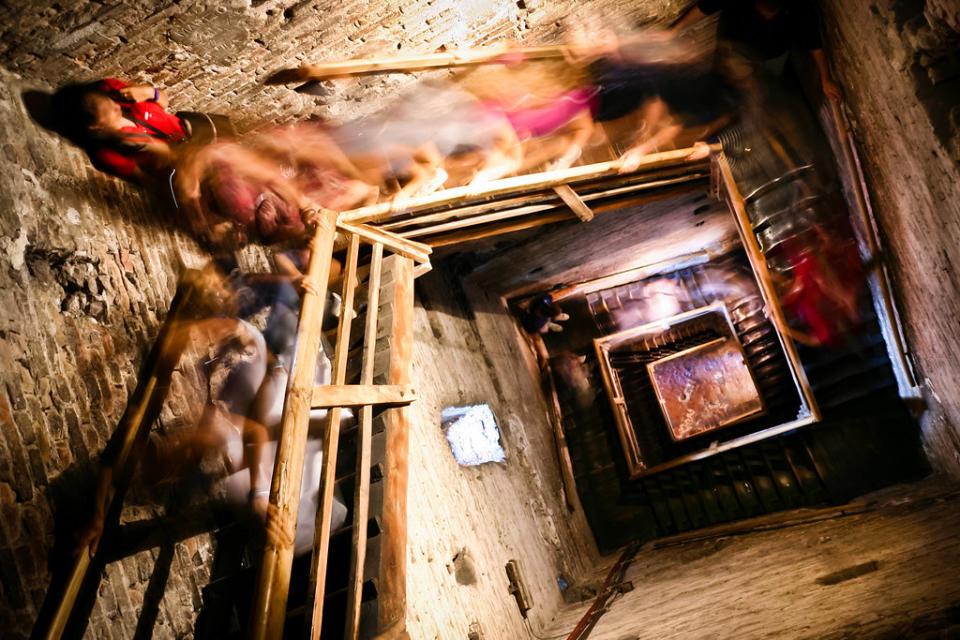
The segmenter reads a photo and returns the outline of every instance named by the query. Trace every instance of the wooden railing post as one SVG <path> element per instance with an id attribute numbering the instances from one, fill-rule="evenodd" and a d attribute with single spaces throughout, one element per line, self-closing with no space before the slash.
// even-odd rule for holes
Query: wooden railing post
<path id="1" fill-rule="evenodd" d="M 257 640 L 281 638 L 284 625 L 294 547 L 294 541 L 316 364 L 321 343 L 321 328 L 336 228 L 337 212 L 325 211 L 319 215 L 311 247 L 311 254 L 306 280 L 314 285 L 305 290 L 302 298 L 296 351 L 286 392 L 275 466 L 272 479 L 266 527 L 268 534 L 252 607 L 248 636 Z"/>
<path id="2" fill-rule="evenodd" d="M 346 621 L 345 640 L 357 640 L 359 635 L 363 580 L 366 555 L 367 525 L 369 502 L 373 406 L 368 404 L 361 407 L 357 445 L 358 450 L 355 481 L 353 530 L 352 535 L 352 553 L 347 591 L 348 600 Z M 361 385 L 373 384 L 379 309 L 379 299 L 382 268 L 383 244 L 374 244 L 368 288 L 368 299 L 361 369 Z"/>
<path id="3" fill-rule="evenodd" d="M 319 639 L 322 623 L 332 511 L 335 478 L 342 410 L 340 406 L 335 406 L 328 411 L 327 425 L 324 437 L 319 502 L 315 520 L 314 537 L 306 608 L 309 637 L 315 640 Z M 350 236 L 347 260 L 343 277 L 341 313 L 338 324 L 334 357 L 332 365 L 332 383 L 341 386 L 345 381 L 352 323 L 355 291 L 358 283 L 357 271 L 360 237 L 354 234 Z"/>
<path id="4" fill-rule="evenodd" d="M 387 410 L 384 414 L 386 438 L 380 578 L 378 629 L 381 637 L 405 637 L 406 594 L 407 499 L 410 408 L 406 406 Z M 414 326 L 414 266 L 412 260 L 398 256 L 391 256 L 391 266 L 394 270 L 393 312 L 390 347 L 389 384 L 410 384 L 412 377 Z"/>

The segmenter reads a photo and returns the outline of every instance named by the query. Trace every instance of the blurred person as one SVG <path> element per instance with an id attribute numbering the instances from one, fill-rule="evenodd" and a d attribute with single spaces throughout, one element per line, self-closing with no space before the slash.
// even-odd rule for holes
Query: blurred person
<path id="1" fill-rule="evenodd" d="M 516 172 L 522 162 L 515 132 L 502 115 L 485 110 L 476 98 L 450 83 L 434 82 L 420 82 L 375 113 L 331 128 L 330 136 L 356 169 L 358 178 L 387 190 L 393 181 L 402 185 L 393 197 L 403 200 L 415 195 L 428 193 L 448 184 L 450 177 L 444 166 L 448 162 L 475 167 L 474 179 L 492 179 Z"/>
<path id="2" fill-rule="evenodd" d="M 522 148 L 522 169 L 536 168 L 547 162 L 547 170 L 569 168 L 578 160 L 593 131 L 592 109 L 596 90 L 590 83 L 586 68 L 570 60 L 526 61 L 522 54 L 507 54 L 502 64 L 487 65 L 461 73 L 454 78 L 458 85 L 479 99 L 484 110 L 509 122 Z"/>
<path id="3" fill-rule="evenodd" d="M 678 142 L 694 145 L 689 160 L 701 159 L 710 152 L 704 141 L 735 119 L 742 99 L 741 92 L 713 68 L 713 43 L 709 40 L 690 41 L 665 30 L 646 29 L 622 34 L 585 14 L 569 31 L 571 59 L 588 66 L 595 89 L 592 110 L 593 121 L 603 124 L 612 140 L 625 139 L 627 149 L 620 155 L 621 173 L 636 170 L 643 157 L 651 153 L 675 147 Z"/>
<path id="4" fill-rule="evenodd" d="M 569 315 L 563 312 L 559 305 L 554 302 L 550 293 L 535 297 L 529 304 L 522 315 L 522 324 L 524 329 L 532 334 L 545 334 L 549 332 L 562 332 L 564 327 L 560 323 L 569 319 Z"/>
<path id="5" fill-rule="evenodd" d="M 136 183 L 145 184 L 166 180 L 173 159 L 172 149 L 187 138 L 187 130 L 181 118 L 166 111 L 168 100 L 165 92 L 154 86 L 129 84 L 113 77 L 94 82 L 68 85 L 55 92 L 52 101 L 64 134 L 79 146 L 85 150 L 96 168 L 107 173 Z"/>
<path id="6" fill-rule="evenodd" d="M 187 352 L 199 354 L 199 367 L 207 387 L 205 404 L 196 423 L 161 438 L 151 437 L 141 460 L 141 477 L 151 485 L 167 479 L 179 480 L 189 472 L 199 469 L 203 460 L 213 457 L 222 460 L 227 473 L 223 485 L 226 502 L 236 506 L 248 506 L 263 519 L 267 513 L 269 488 L 286 380 L 283 364 L 268 348 L 265 336 L 248 322 L 236 317 L 236 299 L 218 269 L 212 264 L 191 276 L 200 295 L 193 298 L 190 312 L 169 325 L 170 344 L 184 345 L 181 349 L 168 352 L 157 366 L 171 368 L 179 366 Z M 94 555 L 102 533 L 120 438 L 114 438 L 102 454 L 93 513 L 89 522 L 81 529 L 76 548 Z M 301 528 L 312 524 L 316 503 L 320 461 L 317 457 L 322 450 L 322 423 L 327 411 L 313 411 L 311 415 L 311 435 L 302 498 L 307 506 L 302 523 L 298 523 L 297 540 L 312 538 L 312 529 L 302 533 Z M 317 384 L 330 384 L 330 363 L 325 352 L 320 352 L 316 377 Z M 334 519 L 342 522 L 345 510 L 342 504 L 335 504 Z M 342 419 L 349 420 L 353 415 L 346 411 Z"/>
<path id="7" fill-rule="evenodd" d="M 290 176 L 285 175 L 278 163 L 233 141 L 229 141 L 186 149 L 177 159 L 174 180 L 178 206 L 182 209 L 193 232 L 223 248 L 236 248 L 253 241 L 270 243 L 283 241 L 304 242 L 308 239 L 307 227 L 315 210 Z"/>
<path id="8" fill-rule="evenodd" d="M 866 291 L 862 265 L 856 245 L 852 238 L 844 242 L 840 233 L 828 231 L 822 224 L 815 224 L 802 233 L 785 239 L 769 253 L 777 268 L 772 270 L 784 310 L 795 325 L 790 331 L 795 340 L 809 346 L 823 346 L 838 348 L 859 329 L 863 322 L 860 306 Z"/>
<path id="9" fill-rule="evenodd" d="M 830 100 L 839 101 L 842 97 L 842 91 L 832 77 L 826 59 L 820 34 L 819 16 L 812 2 L 801 0 L 700 0 L 687 11 L 673 27 L 674 32 L 679 32 L 709 16 L 720 15 L 719 38 L 731 44 L 726 65 L 744 81 L 747 75 L 756 75 L 756 68 L 761 67 L 775 75 L 780 75 L 787 55 L 793 48 L 809 51 L 818 69 L 822 91 Z"/>

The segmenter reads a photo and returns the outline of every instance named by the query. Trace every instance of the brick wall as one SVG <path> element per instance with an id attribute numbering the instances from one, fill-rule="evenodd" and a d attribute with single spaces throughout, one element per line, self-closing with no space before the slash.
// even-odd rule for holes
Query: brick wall
<path id="1" fill-rule="evenodd" d="M 935 38 L 920 35 L 952 34 L 953 46 L 957 46 L 956 5 L 948 0 L 928 0 L 923 14 L 916 3 L 881 0 L 869 3 L 826 0 L 824 4 L 827 40 L 834 69 L 844 88 L 875 212 L 890 265 L 907 337 L 930 410 L 924 420 L 924 439 L 934 465 L 960 476 L 960 397 L 956 383 L 960 370 L 960 332 L 956 323 L 960 294 L 960 141 L 957 127 L 960 99 L 960 78 L 931 86 L 930 68 L 938 68 L 931 50 L 950 46 L 947 35 L 939 46 Z M 943 119 L 952 117 L 953 125 Z"/>
<path id="2" fill-rule="evenodd" d="M 162 212 L 135 189 L 94 171 L 83 154 L 32 121 L 20 96 L 25 89 L 49 90 L 62 83 L 112 75 L 166 87 L 174 108 L 231 112 L 242 125 L 313 115 L 353 117 L 378 106 L 377 98 L 410 78 L 379 77 L 332 89 L 326 98 L 302 96 L 282 87 L 264 87 L 261 81 L 274 70 L 302 61 L 434 51 L 437 47 L 515 40 L 531 43 L 556 42 L 570 1 L 514 0 L 469 3 L 452 0 L 406 0 L 388 3 L 333 3 L 266 0 L 216 2 L 167 0 L 142 3 L 20 0 L 0 6 L 0 374 L 0 627 L 9 638 L 28 636 L 51 579 L 47 556 L 54 543 L 54 514 L 74 527 L 83 516 L 98 456 L 122 414 L 138 368 L 167 310 L 182 263 L 197 267 L 205 258 L 191 240 L 166 228 Z M 211 549 L 202 535 L 169 549 L 154 548 L 109 565 L 90 618 L 87 637 L 133 638 L 156 565 L 169 563 L 169 580 L 155 611 L 154 638 L 188 636 L 207 574 Z M 687 2 L 675 0 L 641 3 L 612 0 L 593 3 L 608 14 L 618 6 L 638 22 L 675 17 Z M 133 506 L 124 511 L 125 521 L 152 517 L 156 509 Z M 190 410 L 188 400 L 167 408 L 164 419 L 171 423 Z"/>
<path id="3" fill-rule="evenodd" d="M 53 543 L 54 516 L 78 513 L 93 479 L 91 465 L 116 427 L 135 382 L 135 373 L 167 310 L 182 261 L 195 264 L 200 256 L 190 240 L 166 230 L 149 209 L 146 199 L 132 188 L 94 172 L 82 153 L 41 129 L 28 115 L 19 95 L 28 86 L 6 71 L 0 73 L 0 136 L 4 158 L 0 175 L 0 372 L 0 612 L 0 624 L 7 637 L 27 637 L 49 581 L 48 553 Z M 128 614 L 140 608 L 153 563 L 154 549 L 109 565 L 101 596 L 93 612 L 90 633 L 104 637 L 131 637 L 136 618 Z M 181 611 L 197 593 L 194 557 L 201 549 L 190 543 L 178 550 L 172 566 L 171 591 L 159 624 L 186 629 Z M 135 509 L 124 515 L 129 520 L 147 516 Z M 172 406 L 167 413 L 182 413 L 183 407 Z"/>

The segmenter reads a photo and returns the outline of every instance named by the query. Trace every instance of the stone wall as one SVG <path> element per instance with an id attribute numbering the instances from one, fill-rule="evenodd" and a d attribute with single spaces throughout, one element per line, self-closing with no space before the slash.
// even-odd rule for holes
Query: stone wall
<path id="1" fill-rule="evenodd" d="M 924 421 L 924 435 L 928 453 L 936 466 L 960 476 L 960 396 L 955 382 L 960 374 L 960 332 L 956 321 L 960 303 L 960 138 L 956 124 L 960 92 L 960 78 L 943 76 L 940 53 L 958 45 L 956 3 L 949 0 L 850 2 L 824 0 L 827 43 L 834 70 L 844 89 L 875 213 L 891 270 L 907 338 L 929 408 Z"/>
<path id="2" fill-rule="evenodd" d="M 574 2 L 415 0 L 385 3 L 279 0 L 119 2 L 29 2 L 18 0 L 0 6 L 0 377 L 0 623 L 6 637 L 27 637 L 43 601 L 50 578 L 48 555 L 54 543 L 54 516 L 75 529 L 87 512 L 83 497 L 91 492 L 97 457 L 116 426 L 136 381 L 136 372 L 168 308 L 182 262 L 195 267 L 206 258 L 188 238 L 170 231 L 156 208 L 135 189 L 94 171 L 82 153 L 34 123 L 26 111 L 21 94 L 27 89 L 49 90 L 65 82 L 112 76 L 164 86 L 174 108 L 231 113 L 242 126 L 314 115 L 351 118 L 380 106 L 379 98 L 411 79 L 407 76 L 369 78 L 349 86 L 331 85 L 326 97 L 303 96 L 283 87 L 265 87 L 261 82 L 273 71 L 305 61 L 428 52 L 438 49 L 505 41 L 549 43 L 559 40 L 560 19 Z M 155 548 L 108 565 L 87 629 L 87 636 L 127 638 L 153 631 L 156 638 L 188 636 L 209 568 L 210 547 L 201 536 L 177 545 L 173 553 Z M 641 3 L 611 0 L 593 3 L 608 14 L 619 8 L 637 22 L 674 18 L 687 2 L 675 0 Z M 151 579 L 156 563 L 168 564 L 169 578 L 158 600 Z M 149 518 L 154 510 L 131 508 L 124 518 Z M 150 599 L 151 617 L 143 619 L 144 601 Z M 186 406 L 167 410 L 171 422 Z"/>
<path id="3" fill-rule="evenodd" d="M 531 352 L 525 344 L 514 319 L 508 315 L 496 296 L 471 287 L 462 288 L 455 272 L 443 267 L 418 279 L 413 378 L 419 400 L 411 406 L 410 481 L 408 500 L 407 628 L 412 638 L 466 638 L 472 624 L 478 624 L 485 639 L 528 638 L 524 620 L 509 589 L 504 565 L 515 559 L 532 604 L 528 617 L 534 630 L 542 629 L 563 602 L 558 576 L 577 587 L 599 559 L 582 510 L 568 512 L 564 501 L 554 438 Z M 506 461 L 470 467 L 459 467 L 441 430 L 442 408 L 487 403 L 496 417 Z"/>
<path id="4" fill-rule="evenodd" d="M 78 526 L 92 488 L 93 464 L 116 427 L 135 382 L 137 370 L 167 310 L 182 262 L 196 264 L 201 257 L 191 241 L 166 229 L 138 191 L 92 170 L 84 154 L 34 124 L 20 99 L 26 85 L 8 72 L 0 72 L 0 137 L 3 153 L 0 175 L 0 429 L 0 625 L 6 637 L 27 637 L 44 598 L 49 577 L 48 554 L 54 541 L 54 517 L 66 528 Z M 107 565 L 107 580 L 91 616 L 90 634 L 96 637 L 131 637 L 150 577 L 156 549 Z M 195 562 L 209 554 L 194 539 L 179 547 L 173 561 L 169 587 L 157 625 L 172 629 L 171 635 L 189 630 L 191 605 L 198 597 L 205 569 L 194 570 Z M 150 515 L 136 507 L 124 516 L 136 519 Z M 174 404 L 166 410 L 168 420 L 184 410 Z"/>

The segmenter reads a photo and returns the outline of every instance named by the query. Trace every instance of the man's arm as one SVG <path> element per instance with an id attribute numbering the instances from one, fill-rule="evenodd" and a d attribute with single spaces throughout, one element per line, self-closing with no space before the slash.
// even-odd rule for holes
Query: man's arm
<path id="1" fill-rule="evenodd" d="M 116 91 L 126 99 L 135 102 L 145 102 L 147 101 L 156 102 L 161 108 L 166 109 L 169 103 L 166 95 L 164 91 L 153 86 L 143 85 L 127 86 Z"/>
<path id="2" fill-rule="evenodd" d="M 834 81 L 830 72 L 823 48 L 810 50 L 814 60 L 819 71 L 822 89 L 824 94 L 831 100 L 838 102 L 842 99 L 842 92 L 839 86 Z"/>

